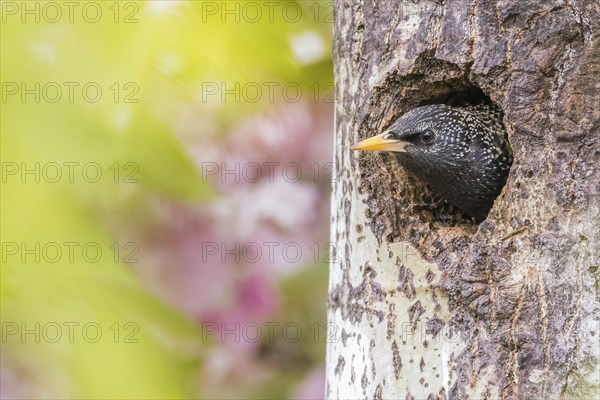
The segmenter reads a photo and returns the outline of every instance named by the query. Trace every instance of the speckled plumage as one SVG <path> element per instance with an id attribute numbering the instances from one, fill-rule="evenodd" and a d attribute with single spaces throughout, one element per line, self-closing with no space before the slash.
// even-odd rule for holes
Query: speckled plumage
<path id="1" fill-rule="evenodd" d="M 405 152 L 395 153 L 399 162 L 410 172 L 428 183 L 435 192 L 477 220 L 484 219 L 506 181 L 512 161 L 512 154 L 503 123 L 501 111 L 496 105 L 482 104 L 473 106 L 455 107 L 444 105 L 428 105 L 411 110 L 396 121 L 388 128 L 388 138 L 409 142 L 405 147 Z M 423 138 L 428 139 L 433 132 L 434 140 L 430 143 L 425 143 Z M 428 132 L 427 136 L 423 136 L 423 132 Z"/>

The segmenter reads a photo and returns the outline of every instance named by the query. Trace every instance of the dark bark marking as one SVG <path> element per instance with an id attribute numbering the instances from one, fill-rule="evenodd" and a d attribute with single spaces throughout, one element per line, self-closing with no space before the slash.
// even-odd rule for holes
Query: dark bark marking
<path id="1" fill-rule="evenodd" d="M 432 317 L 434 318 L 429 319 L 426 324 L 426 334 L 430 334 L 434 337 L 437 335 L 440 330 L 444 327 L 445 323 L 443 320 L 437 317 Z"/>
<path id="2" fill-rule="evenodd" d="M 382 400 L 382 385 L 380 384 L 378 384 L 376 388 L 376 390 L 374 395 L 374 399 L 377 400 Z"/>
<path id="3" fill-rule="evenodd" d="M 353 353 L 352 357 L 351 368 L 351 379 L 350 379 L 352 384 L 354 384 L 356 379 L 356 374 L 354 364 L 355 355 Z"/>
<path id="4" fill-rule="evenodd" d="M 402 361 L 400 355 L 398 346 L 396 341 L 394 340 L 392 344 L 392 362 L 396 379 L 399 379 L 401 370 L 402 368 Z"/>
<path id="5" fill-rule="evenodd" d="M 395 303 L 391 302 L 390 301 L 389 308 L 388 318 L 387 333 L 387 338 L 388 340 L 395 336 L 396 311 L 396 307 Z"/>
<path id="6" fill-rule="evenodd" d="M 409 319 L 410 324 L 414 327 L 420 317 L 425 311 L 424 307 L 421 304 L 420 300 L 417 300 L 414 304 L 409 307 L 407 311 Z"/>
<path id="7" fill-rule="evenodd" d="M 361 379 L 361 386 L 363 390 L 363 394 L 366 395 L 366 389 L 369 383 L 369 381 L 367 375 L 367 368 L 365 365 Z"/>
<path id="8" fill-rule="evenodd" d="M 340 355 L 338 358 L 338 361 L 334 371 L 335 375 L 340 376 L 343 372 L 345 365 L 345 361 L 344 357 Z"/>
<path id="9" fill-rule="evenodd" d="M 415 297 L 416 293 L 413 280 L 414 276 L 413 272 L 407 267 L 401 263 L 400 257 L 397 257 L 397 261 L 396 264 L 399 265 L 398 280 L 400 283 L 397 287 L 398 291 L 403 292 L 410 301 Z"/>

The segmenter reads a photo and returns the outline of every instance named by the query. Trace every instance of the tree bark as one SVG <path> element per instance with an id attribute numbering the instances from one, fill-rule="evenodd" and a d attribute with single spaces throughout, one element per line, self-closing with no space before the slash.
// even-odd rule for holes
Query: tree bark
<path id="1" fill-rule="evenodd" d="M 594 0 L 421 1 L 339 1 L 334 4 L 334 56 L 337 100 L 336 109 L 335 160 L 338 171 L 332 199 L 332 237 L 338 253 L 331 264 L 328 306 L 330 335 L 327 352 L 327 398 L 424 399 L 594 399 L 600 397 L 600 299 L 598 261 L 600 250 L 600 86 L 600 5 Z M 483 96 L 501 106 L 515 159 L 507 183 L 485 221 L 477 225 L 455 219 L 421 181 L 407 174 L 388 154 L 351 152 L 350 145 L 385 128 L 404 112 L 422 104 L 450 101 L 455 95 L 463 99 Z"/>

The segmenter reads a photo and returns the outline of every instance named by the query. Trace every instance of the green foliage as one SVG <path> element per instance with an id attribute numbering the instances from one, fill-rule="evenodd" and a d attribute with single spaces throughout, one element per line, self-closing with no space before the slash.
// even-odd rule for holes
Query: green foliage
<path id="1" fill-rule="evenodd" d="M 265 95 L 259 102 L 235 103 L 202 101 L 201 91 L 207 82 L 234 87 L 236 82 L 297 82 L 302 88 L 332 80 L 328 53 L 321 62 L 304 69 L 295 59 L 289 47 L 289 36 L 308 30 L 317 31 L 328 48 L 328 24 L 317 24 L 308 17 L 292 24 L 278 16 L 274 21 L 223 23 L 218 16 L 207 19 L 202 2 L 184 2 L 159 12 L 152 11 L 154 2 L 126 2 L 134 8 L 119 8 L 118 19 L 114 12 L 115 2 L 101 2 L 103 17 L 98 23 L 86 22 L 77 12 L 73 23 L 65 17 L 58 23 L 8 17 L 2 25 L 1 45 L 3 94 L 1 123 L 3 175 L 1 201 L 3 254 L 1 276 L 2 326 L 20 330 L 3 341 L 3 358 L 51 397 L 98 398 L 180 398 L 197 396 L 195 389 L 199 359 L 200 331 L 195 325 L 151 296 L 123 262 L 94 205 L 99 198 L 104 204 L 118 204 L 125 195 L 141 199 L 145 194 L 201 202 L 211 198 L 211 189 L 199 178 L 199 172 L 177 136 L 182 110 L 188 108 L 210 121 L 218 133 L 242 116 L 270 105 Z M 21 255 L 24 248 L 44 247 L 55 242 L 63 253 L 58 262 Z M 37 102 L 34 94 L 8 96 L 6 83 L 39 91 L 42 97 Z M 95 262 L 86 257 L 82 249 L 89 242 L 103 253 Z M 38 344 L 33 333 L 22 337 L 22 328 L 35 329 L 38 323 L 41 336 Z M 215 134 L 203 125 L 194 127 L 199 136 Z M 63 176 L 56 183 L 50 179 L 57 164 Z M 71 263 L 67 243 L 77 243 Z M 60 326 L 62 338 L 53 341 L 55 326 Z M 57 88 L 63 93 L 57 102 L 47 100 L 55 97 Z M 122 22 L 133 11 L 134 23 Z M 16 173 L 5 175 L 5 168 L 16 168 Z M 39 172 L 22 175 L 24 168 Z M 103 331 L 96 342 L 96 326 Z M 16 245 L 19 254 L 11 254 Z M 115 245 L 123 252 L 122 243 Z"/>

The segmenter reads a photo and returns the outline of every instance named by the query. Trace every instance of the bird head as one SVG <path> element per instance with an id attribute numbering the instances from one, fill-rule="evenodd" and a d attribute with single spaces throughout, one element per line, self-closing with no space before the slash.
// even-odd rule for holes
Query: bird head
<path id="1" fill-rule="evenodd" d="M 473 137 L 470 133 L 470 127 L 466 120 L 465 114 L 458 109 L 444 105 L 430 105 L 413 109 L 398 119 L 383 133 L 362 141 L 352 146 L 352 150 L 373 151 L 386 151 L 398 153 L 398 159 L 420 166 L 420 170 L 429 169 L 449 167 L 461 162 L 470 146 Z"/>
<path id="2" fill-rule="evenodd" d="M 353 150 L 394 152 L 399 163 L 413 174 L 427 182 L 431 187 L 446 199 L 468 213 L 480 219 L 484 217 L 505 183 L 512 159 L 500 113 L 495 106 L 471 106 L 460 108 L 440 104 L 418 107 L 408 112 L 391 124 L 383 133 L 362 141 L 352 146 Z"/>

